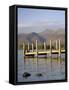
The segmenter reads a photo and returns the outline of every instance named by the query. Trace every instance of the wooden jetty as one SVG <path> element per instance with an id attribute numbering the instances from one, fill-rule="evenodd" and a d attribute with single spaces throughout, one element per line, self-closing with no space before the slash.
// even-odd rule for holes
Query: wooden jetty
<path id="1" fill-rule="evenodd" d="M 65 53 L 65 49 L 62 49 L 61 46 L 61 40 L 57 40 L 55 41 L 56 43 L 55 42 L 56 48 L 57 49 L 52 49 L 52 40 L 50 40 L 50 49 L 48 51 L 46 48 L 46 42 L 44 42 L 44 49 L 43 50 L 39 50 L 38 47 L 38 41 L 36 39 L 35 50 L 34 48 L 34 44 L 33 43 L 31 44 L 32 48 L 30 51 L 30 46 L 29 42 L 27 46 L 28 48 L 29 49 L 25 50 L 25 44 L 23 42 L 23 52 L 24 56 L 37 56 L 38 58 L 38 55 L 45 55 L 50 54 L 51 57 L 53 53 L 54 54 L 59 54 L 57 55 L 61 56 L 61 53 Z"/>

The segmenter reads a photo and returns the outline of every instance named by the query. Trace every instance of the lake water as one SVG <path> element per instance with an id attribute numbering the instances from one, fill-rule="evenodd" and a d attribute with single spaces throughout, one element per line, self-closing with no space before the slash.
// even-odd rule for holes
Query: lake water
<path id="1" fill-rule="evenodd" d="M 45 57 L 41 58 L 43 57 L 35 58 L 26 58 L 24 59 L 23 55 L 23 51 L 22 50 L 18 50 L 18 80 L 16 81 L 21 82 L 36 81 L 40 81 L 44 80 L 42 81 L 46 80 L 44 81 L 48 80 L 46 81 L 51 80 L 60 80 L 65 79 L 65 54 L 63 54 L 62 53 L 61 58 L 56 56 L 58 55 L 57 54 L 52 56 L 52 57 L 51 59 L 48 55 L 48 58 Z M 23 77 L 23 73 L 26 72 L 27 72 L 31 74 L 31 76 L 27 77 L 28 78 Z M 41 76 L 36 75 L 38 74 L 40 73 L 43 75 Z"/>

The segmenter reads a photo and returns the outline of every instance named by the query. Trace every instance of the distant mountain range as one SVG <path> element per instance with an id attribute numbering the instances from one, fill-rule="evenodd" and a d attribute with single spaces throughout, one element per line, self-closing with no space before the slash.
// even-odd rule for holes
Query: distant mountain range
<path id="1" fill-rule="evenodd" d="M 60 29 L 52 30 L 48 30 L 48 29 L 38 34 L 41 36 L 45 39 L 46 39 L 47 43 L 48 42 L 51 40 L 56 40 L 60 39 L 63 44 L 65 40 L 65 30 L 61 28 Z"/>
<path id="2" fill-rule="evenodd" d="M 42 36 L 34 32 L 31 33 L 27 34 L 25 34 L 23 33 L 18 35 L 18 41 L 19 45 L 23 43 L 23 42 L 27 44 L 28 42 L 31 43 L 33 42 L 34 44 L 36 40 L 40 43 L 43 43 L 45 40 Z"/>
<path id="3" fill-rule="evenodd" d="M 23 33 L 19 34 L 18 35 L 18 45 L 21 45 L 23 42 L 27 44 L 28 42 L 31 43 L 33 42 L 34 44 L 37 39 L 38 41 L 38 43 L 43 43 L 45 40 L 48 44 L 49 42 L 49 40 L 56 40 L 61 39 L 61 42 L 64 43 L 65 41 L 65 30 L 61 28 L 61 29 L 52 30 L 48 30 L 48 29 L 43 31 L 43 32 L 38 33 L 32 32 L 28 34 Z"/>

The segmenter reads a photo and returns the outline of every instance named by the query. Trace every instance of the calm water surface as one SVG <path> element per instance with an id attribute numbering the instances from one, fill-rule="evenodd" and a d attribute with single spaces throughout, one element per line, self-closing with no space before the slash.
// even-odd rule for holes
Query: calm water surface
<path id="1" fill-rule="evenodd" d="M 35 81 L 40 81 L 44 80 L 42 81 L 46 80 L 44 81 L 49 80 L 58 80 L 65 79 L 65 55 L 64 54 L 60 56 L 62 57 L 60 58 L 58 58 L 57 55 L 53 55 L 52 58 L 48 57 L 47 59 L 46 57 L 40 58 L 25 58 L 24 59 L 22 50 L 18 50 L 18 82 L 22 82 Z M 24 72 L 27 72 L 31 74 L 31 76 L 27 78 L 24 78 L 23 75 Z M 43 75 L 41 76 L 37 76 L 38 73 L 41 73 Z"/>

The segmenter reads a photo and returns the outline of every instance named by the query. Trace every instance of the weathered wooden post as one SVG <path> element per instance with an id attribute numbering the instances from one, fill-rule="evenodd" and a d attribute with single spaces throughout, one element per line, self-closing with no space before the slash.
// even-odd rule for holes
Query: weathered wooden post
<path id="1" fill-rule="evenodd" d="M 46 42 L 44 42 L 44 51 L 46 51 Z"/>
<path id="2" fill-rule="evenodd" d="M 61 56 L 61 41 L 59 39 L 59 56 Z"/>
<path id="3" fill-rule="evenodd" d="M 46 51 L 46 42 L 44 42 L 44 51 Z M 45 54 L 45 57 L 47 57 L 47 54 Z"/>
<path id="4" fill-rule="evenodd" d="M 25 57 L 25 44 L 23 42 L 23 54 Z"/>
<path id="5" fill-rule="evenodd" d="M 36 39 L 36 56 L 38 56 L 38 43 Z"/>
<path id="6" fill-rule="evenodd" d="M 34 46 L 32 42 L 32 53 L 34 50 Z"/>
<path id="7" fill-rule="evenodd" d="M 28 52 L 30 49 L 29 43 L 28 42 Z"/>
<path id="8" fill-rule="evenodd" d="M 52 56 L 52 40 L 50 40 L 50 56 Z"/>
<path id="9" fill-rule="evenodd" d="M 58 43 L 56 39 L 56 51 L 58 48 Z"/>

